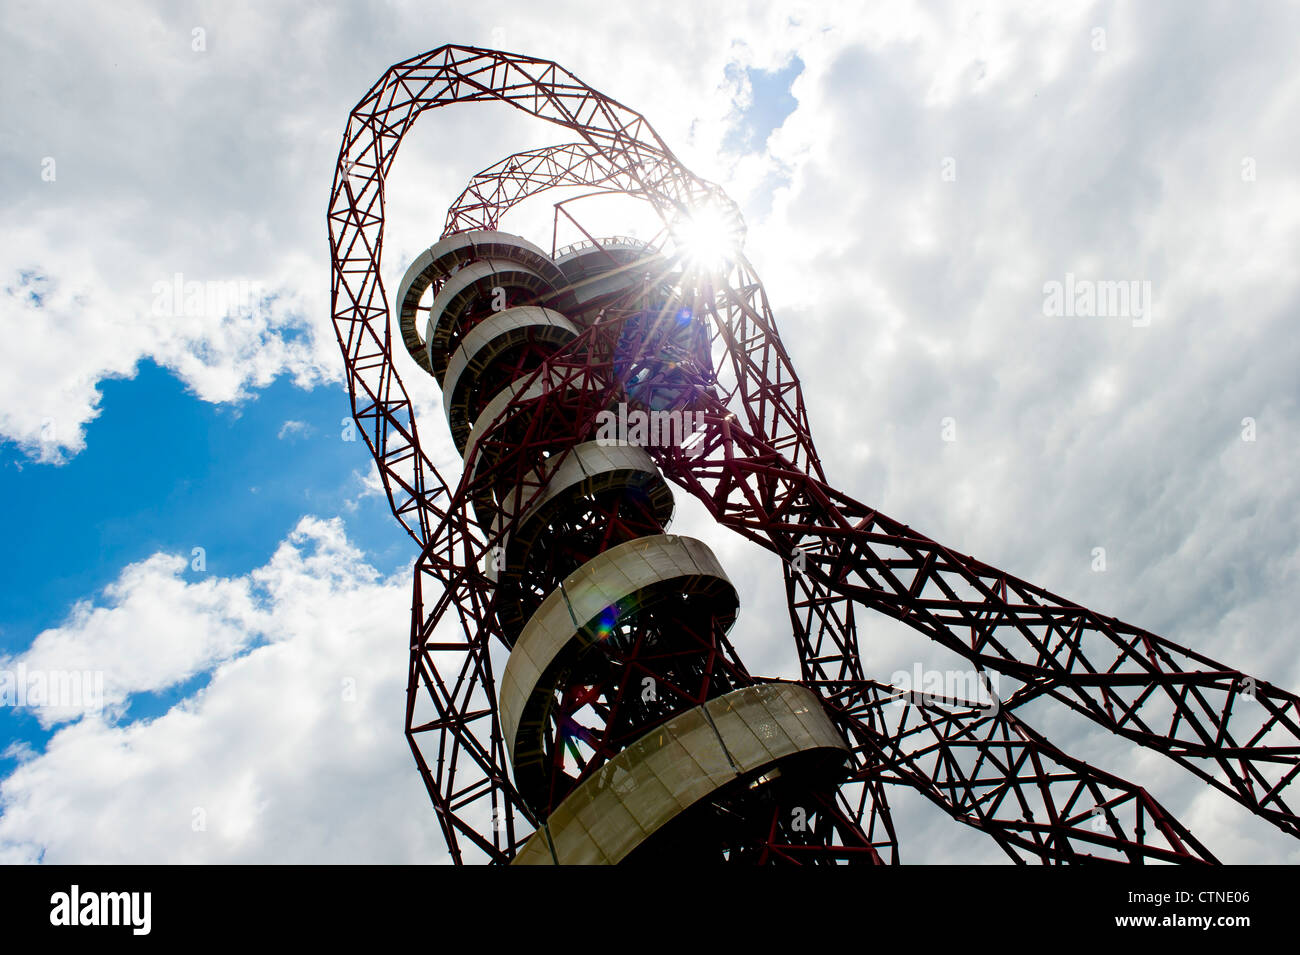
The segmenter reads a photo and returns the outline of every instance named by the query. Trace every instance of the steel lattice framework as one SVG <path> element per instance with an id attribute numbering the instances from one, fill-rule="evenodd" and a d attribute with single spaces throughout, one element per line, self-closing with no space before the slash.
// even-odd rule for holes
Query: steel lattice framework
<path id="1" fill-rule="evenodd" d="M 803 686 L 812 690 L 851 753 L 834 787 L 811 795 L 821 837 L 795 837 L 781 821 L 749 806 L 743 813 L 760 828 L 735 837 L 731 858 L 749 861 L 901 861 L 887 801 L 889 786 L 910 786 L 957 820 L 990 835 L 1015 862 L 1216 862 L 1210 852 L 1144 789 L 1063 753 L 1024 720 L 1026 704 L 1049 697 L 1124 739 L 1157 750 L 1288 834 L 1300 837 L 1300 821 L 1286 797 L 1300 770 L 1300 698 L 1133 625 L 1094 612 L 941 545 L 829 485 L 816 452 L 796 376 L 756 273 L 738 250 L 721 270 L 686 269 L 669 254 L 673 226 L 703 207 L 729 204 L 721 189 L 685 169 L 642 115 L 598 93 L 552 61 L 472 47 L 446 46 L 391 66 L 352 110 L 340 151 L 329 207 L 333 321 L 345 361 L 355 420 L 377 464 L 393 513 L 419 548 L 414 583 L 406 732 L 453 860 L 513 861 L 562 796 L 522 793 L 510 770 L 509 736 L 500 711 L 500 655 L 515 639 L 505 621 L 519 616 L 498 593 L 500 558 L 524 516 L 544 503 L 536 462 L 561 469 L 577 438 L 593 435 L 600 415 L 628 392 L 628 336 L 642 360 L 669 347 L 639 316 L 656 295 L 659 310 L 689 316 L 690 336 L 670 366 L 644 361 L 640 381 L 676 388 L 704 422 L 701 441 L 644 449 L 662 475 L 701 501 L 719 523 L 780 556 Z M 638 287 L 602 302 L 596 317 L 518 359 L 506 412 L 472 433 L 461 479 L 449 485 L 421 448 L 411 400 L 394 366 L 393 325 L 417 364 L 440 379 L 447 371 L 415 322 L 450 279 L 440 272 L 393 304 L 380 278 L 384 231 L 384 182 L 403 137 L 422 112 L 448 103 L 500 101 L 571 131 L 572 142 L 511 155 L 475 176 L 448 212 L 443 238 L 497 235 L 502 216 L 528 197 L 564 186 L 646 201 L 665 228 L 638 253 L 647 271 Z M 968 661 L 973 671 L 1006 676 L 1020 688 L 992 704 L 911 692 L 872 680 L 863 670 L 855 625 L 865 609 L 889 615 Z M 573 772 L 584 779 L 628 745 L 620 719 L 635 709 L 627 698 L 580 682 L 556 698 L 544 748 L 557 767 L 580 739 L 591 752 Z M 704 624 L 690 659 L 707 660 L 705 683 L 692 689 L 676 677 L 683 701 L 661 721 L 739 687 L 783 686 L 749 676 L 719 628 Z M 628 539 L 663 531 L 661 517 L 606 502 L 584 518 Z M 618 661 L 625 680 L 638 673 L 680 674 L 630 638 Z M 529 573 L 554 584 L 573 568 L 556 564 L 544 533 L 525 558 Z M 629 246 L 587 235 L 587 250 Z M 586 560 L 615 543 L 609 538 L 583 552 Z M 511 506 L 497 490 L 507 475 Z M 594 705 L 599 725 L 580 722 Z"/>

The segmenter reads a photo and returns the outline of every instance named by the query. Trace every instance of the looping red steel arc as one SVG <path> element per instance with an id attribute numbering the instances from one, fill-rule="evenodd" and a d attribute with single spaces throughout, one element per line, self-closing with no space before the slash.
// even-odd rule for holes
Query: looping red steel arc
<path id="1" fill-rule="evenodd" d="M 574 436 L 593 435 L 599 415 L 626 394 L 628 336 L 643 350 L 667 347 L 638 316 L 654 294 L 689 317 L 696 340 L 673 365 L 672 380 L 699 416 L 702 435 L 692 446 L 645 447 L 653 468 L 703 502 L 718 522 L 783 557 L 785 584 L 802 678 L 849 749 L 835 786 L 799 797 L 823 819 L 815 840 L 783 823 L 786 804 L 719 795 L 716 806 L 749 823 L 726 836 L 732 861 L 901 861 L 887 798 L 888 786 L 910 786 L 959 821 L 989 835 L 1015 862 L 1215 862 L 1210 852 L 1144 789 L 1063 753 L 1024 720 L 1021 709 L 1049 697 L 1125 739 L 1159 751 L 1283 831 L 1300 837 L 1300 820 L 1284 798 L 1300 769 L 1300 698 L 1141 629 L 1097 614 L 940 545 L 831 487 L 815 452 L 797 377 L 780 340 L 762 284 L 738 249 L 724 268 L 651 275 L 582 328 L 548 317 L 556 345 L 518 353 L 509 408 L 525 411 L 475 430 L 458 485 L 449 486 L 420 447 L 413 407 L 394 366 L 390 306 L 380 275 L 384 226 L 384 180 L 404 134 L 425 109 L 457 102 L 501 101 L 574 132 L 579 141 L 511 155 L 476 175 L 449 211 L 443 236 L 496 233 L 504 214 L 531 196 L 563 186 L 620 194 L 648 202 L 665 230 L 641 249 L 644 263 L 667 261 L 666 239 L 675 223 L 726 195 L 682 166 L 641 115 L 603 96 L 549 60 L 450 45 L 392 66 L 353 110 L 340 152 L 329 209 L 333 316 L 357 423 L 376 462 L 394 514 L 421 549 L 415 572 L 406 732 L 454 861 L 512 862 L 538 841 L 531 838 L 575 784 L 617 767 L 629 726 L 672 725 L 725 699 L 787 692 L 747 674 L 715 619 L 695 627 L 692 647 L 669 660 L 629 632 L 613 683 L 571 684 L 540 731 L 540 759 L 552 769 L 550 795 L 519 790 L 500 707 L 499 655 L 514 639 L 492 565 L 547 495 L 534 469 L 543 458 L 554 476 L 574 454 Z M 1003 698 L 974 700 L 910 692 L 869 679 L 862 666 L 855 624 L 865 609 L 887 614 L 969 661 L 973 673 L 1005 676 L 1019 687 Z M 570 530 L 604 525 L 641 546 L 663 530 L 662 516 L 595 496 Z M 539 543 L 503 573 L 552 585 L 584 560 L 620 549 L 610 534 L 571 561 Z M 653 714 L 640 712 L 626 688 L 647 673 L 676 689 L 681 701 Z M 405 346 L 422 369 L 439 376 L 413 320 L 401 323 Z M 563 420 L 567 443 L 536 424 Z M 687 852 L 686 843 L 660 840 L 659 853 Z M 513 505 L 492 489 L 508 475 Z M 496 500 L 495 521 L 481 510 Z M 637 624 L 654 631 L 653 613 Z"/>

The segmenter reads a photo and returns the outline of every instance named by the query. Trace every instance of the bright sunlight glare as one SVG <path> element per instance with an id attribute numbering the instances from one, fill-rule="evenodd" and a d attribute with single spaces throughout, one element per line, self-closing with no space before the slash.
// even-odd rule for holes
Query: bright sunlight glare
<path id="1" fill-rule="evenodd" d="M 690 264 L 709 271 L 719 271 L 725 268 L 740 250 L 744 235 L 744 224 L 736 208 L 710 203 L 698 207 L 682 217 L 671 230 L 676 251 Z"/>

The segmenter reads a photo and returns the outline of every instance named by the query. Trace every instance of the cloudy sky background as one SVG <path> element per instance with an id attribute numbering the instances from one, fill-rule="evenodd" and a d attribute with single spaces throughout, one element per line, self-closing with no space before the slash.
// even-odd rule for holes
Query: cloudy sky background
<path id="1" fill-rule="evenodd" d="M 313 4 L 11 4 L 0 24 L 0 196 L 5 228 L 0 234 L 0 497 L 6 542 L 0 602 L 0 667 L 103 669 L 104 713 L 3 707 L 0 730 L 0 860 L 61 862 L 440 861 L 446 852 L 402 732 L 412 549 L 387 512 L 363 444 L 341 440 L 348 405 L 329 316 L 325 204 L 346 114 L 388 64 L 451 41 L 554 58 L 596 88 L 643 112 L 689 168 L 724 185 L 747 211 L 749 257 L 764 280 L 803 384 L 815 438 L 834 484 L 953 547 L 1292 690 L 1300 688 L 1300 639 L 1292 611 L 1300 570 L 1300 334 L 1296 262 L 1300 260 L 1300 74 L 1292 64 L 1300 10 L 1279 4 L 908 5 L 683 3 L 651 16 L 642 4 L 389 4 L 332 11 Z M 437 237 L 447 205 L 478 168 L 556 134 L 502 107 L 464 107 L 428 114 L 406 142 L 389 183 L 385 279 L 393 287 L 412 257 Z M 1226 862 L 1300 862 L 1300 846 L 1169 763 L 1041 706 L 1031 720 L 1067 750 L 1145 785 Z M 792 676 L 794 662 L 774 558 L 716 530 L 680 492 L 676 530 L 710 540 L 743 592 L 735 639 L 751 670 Z M 901 791 L 894 803 L 906 862 L 1006 861 L 991 842 Z M 1043 286 L 1066 277 L 1151 282 L 1153 319 L 1045 316 Z M 249 308 L 195 315 L 160 306 L 155 286 L 176 276 L 260 288 Z M 872 673 L 951 665 L 919 638 L 873 619 L 863 629 Z M 421 431 L 436 461 L 455 460 L 440 414 Z M 438 394 L 403 354 L 403 377 L 431 415 Z"/>

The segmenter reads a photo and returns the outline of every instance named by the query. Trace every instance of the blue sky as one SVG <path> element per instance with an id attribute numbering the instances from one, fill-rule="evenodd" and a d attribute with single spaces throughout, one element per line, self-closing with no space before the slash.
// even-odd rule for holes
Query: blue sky
<path id="1" fill-rule="evenodd" d="M 12 427 L 0 437 L 0 479 L 7 539 L 0 596 L 0 659 L 27 661 L 41 640 L 48 642 L 93 620 L 125 615 L 128 627 L 136 625 L 126 607 L 136 595 L 122 585 L 132 568 L 150 567 L 161 557 L 175 558 L 167 573 L 149 579 L 195 592 L 207 585 L 250 580 L 249 592 L 259 609 L 269 609 L 276 598 L 256 583 L 303 525 L 318 515 L 332 519 L 352 558 L 365 555 L 361 573 L 392 581 L 384 594 L 402 594 L 414 552 L 373 481 L 369 452 L 343 423 L 351 409 L 338 377 L 341 366 L 326 323 L 304 303 L 321 304 L 320 292 L 279 285 L 251 308 L 265 324 L 224 355 L 203 320 L 238 321 L 243 313 L 197 315 L 177 353 L 126 353 L 63 393 L 81 399 L 75 410 L 41 417 L 39 432 Z M 129 731 L 164 724 L 205 700 L 217 668 L 270 648 L 273 636 L 251 627 L 221 654 L 193 659 L 162 676 L 122 687 L 111 711 L 98 717 L 107 731 Z M 739 153 L 757 151 L 796 105 L 788 91 L 803 65 L 796 58 L 768 69 L 733 61 L 719 80 L 731 90 L 726 149 Z M 31 326 L 63 324 L 55 306 L 95 311 L 94 290 L 69 289 L 75 279 L 31 254 L 22 254 L 4 289 L 12 311 Z M 31 707 L 0 707 L 0 776 L 9 775 L 90 720 L 42 719 Z M 281 355 L 254 374 L 240 370 L 241 360 L 269 342 Z M 405 615 L 389 613 L 383 638 L 396 649 L 404 645 Z M 214 276 L 192 252 L 167 268 L 190 268 L 179 280 Z M 49 846 L 34 844 L 19 852 L 50 860 Z M 418 799 L 417 776 L 392 761 Z M 175 632 L 156 636 L 183 642 L 190 637 L 178 619 Z M 395 666 L 388 675 L 396 687 L 405 679 Z M 389 743 L 399 743 L 399 726 L 393 720 Z M 431 242 L 438 237 L 426 228 L 416 241 Z M 307 208 L 324 193 L 298 197 Z M 433 430 L 442 425 L 435 395 Z M 317 183 L 329 173 L 323 164 L 314 177 Z M 217 281 L 244 275 L 226 270 Z M 63 158 L 63 180 L 73 161 Z M 165 284 L 173 273 L 158 270 Z"/>
<path id="2" fill-rule="evenodd" d="M 0 146 L 0 324 L 0 473 L 3 527 L 0 658 L 48 667 L 93 665 L 107 672 L 109 707 L 97 715 L 0 707 L 0 861 L 442 861 L 444 850 L 402 732 L 412 546 L 389 513 L 364 444 L 341 439 L 348 404 L 329 316 L 325 200 L 347 111 L 387 65 L 445 42 L 479 43 L 554 58 L 596 87 L 644 113 L 692 171 L 724 185 L 747 213 L 747 254 L 764 281 L 804 389 L 817 446 L 835 484 L 955 548 L 1295 690 L 1300 684 L 1291 601 L 1300 586 L 1300 341 L 1293 332 L 1300 305 L 1300 179 L 1294 123 L 1300 87 L 1291 65 L 1295 10 L 1213 4 L 1032 6 L 899 4 L 870 19 L 853 3 L 758 5 L 704 2 L 649 23 L 637 8 L 578 2 L 439 8 L 411 2 L 331 11 L 308 3 L 210 7 L 143 2 L 19 9 L 0 28 L 0 99 L 11 126 Z M 422 119 L 390 174 L 384 276 L 391 289 L 412 257 L 436 239 L 447 205 L 477 169 L 551 134 L 503 112 L 465 107 Z M 1033 713 L 1038 727 L 1069 751 L 1145 785 L 1228 861 L 1300 861 L 1293 846 L 1164 762 L 1060 713 Z M 679 497 L 676 530 L 708 539 L 742 592 L 737 644 L 752 671 L 788 675 L 793 656 L 770 555 L 709 527 L 700 507 Z M 1043 286 L 1067 275 L 1152 282 L 1152 324 L 1044 314 Z M 905 861 L 1006 861 L 1000 852 L 917 799 L 898 798 Z M 153 286 L 177 273 L 202 282 L 246 281 L 265 290 L 249 309 L 196 314 L 152 310 Z M 868 666 L 879 675 L 955 665 L 888 620 L 863 622 Z M 455 461 L 435 387 L 399 355 L 432 459 Z"/>
<path id="3" fill-rule="evenodd" d="M 9 544 L 2 561 L 6 587 L 0 594 L 0 652 L 21 653 L 42 630 L 63 623 L 74 603 L 93 597 L 116 578 L 122 567 L 159 552 L 184 556 L 190 580 L 208 574 L 236 577 L 264 564 L 304 513 L 340 514 L 350 538 L 365 550 L 372 565 L 391 573 L 410 566 L 410 540 L 392 520 L 382 495 L 364 495 L 360 476 L 370 464 L 362 443 L 342 440 L 341 420 L 351 415 L 347 397 L 339 387 L 299 388 L 281 379 L 238 405 L 213 404 L 196 398 L 171 374 L 146 360 L 132 378 L 103 381 L 100 414 L 87 426 L 86 449 L 62 466 L 33 462 L 10 442 L 4 446 L 0 485 Z M 0 733 L 36 745 L 48 736 L 24 710 L 0 708 Z M 195 685 L 187 681 L 164 693 L 133 700 L 127 719 L 152 715 L 190 694 Z M 193 570 L 196 547 L 202 548 L 204 571 Z"/>
<path id="4" fill-rule="evenodd" d="M 803 71 L 805 65 L 795 56 L 783 67 L 769 70 L 757 69 L 751 66 L 736 66 L 729 72 L 731 78 L 739 84 L 749 86 L 750 100 L 741 119 L 733 127 L 724 142 L 728 148 L 739 151 L 764 150 L 768 138 L 798 105 L 791 93 L 793 83 Z"/>
<path id="5" fill-rule="evenodd" d="M 4 558 L 3 572 L 10 585 L 0 596 L 0 651 L 18 654 L 44 629 L 62 622 L 73 604 L 110 583 L 122 567 L 159 551 L 191 557 L 193 547 L 203 547 L 207 573 L 237 576 L 263 564 L 303 513 L 341 513 L 348 533 L 378 568 L 390 572 L 409 566 L 411 543 L 394 522 L 381 495 L 361 496 L 362 478 L 372 465 L 362 443 L 343 440 L 342 420 L 351 415 L 346 393 L 339 386 L 298 387 L 282 377 L 235 404 L 202 401 L 169 371 L 145 357 L 128 377 L 100 381 L 99 413 L 86 424 L 85 449 L 60 465 L 36 461 L 12 440 L 0 444 L 0 492 L 12 547 Z M 751 91 L 727 136 L 728 149 L 758 151 L 796 105 L 789 88 L 804 66 L 794 57 L 788 65 L 772 70 L 735 66 L 727 75 Z M 27 273 L 13 289 L 41 308 L 40 274 Z"/>

